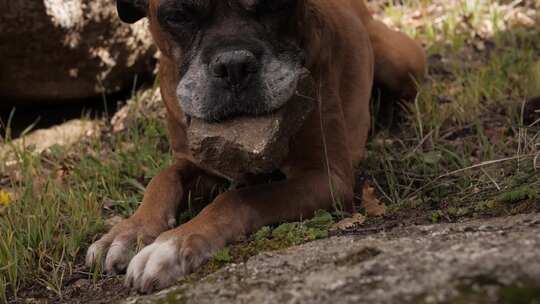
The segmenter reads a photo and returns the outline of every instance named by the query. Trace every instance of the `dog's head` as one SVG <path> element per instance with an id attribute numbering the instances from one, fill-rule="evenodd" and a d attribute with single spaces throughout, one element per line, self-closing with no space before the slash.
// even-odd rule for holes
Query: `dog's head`
<path id="1" fill-rule="evenodd" d="M 119 15 L 124 22 L 133 23 L 146 16 L 150 17 L 152 32 L 166 42 L 158 45 L 163 53 L 171 59 L 178 74 L 178 83 L 175 84 L 178 100 L 184 112 L 188 115 L 211 121 L 219 121 L 233 116 L 242 115 L 254 116 L 269 113 L 283 106 L 295 92 L 298 80 L 304 72 L 304 54 L 300 47 L 299 24 L 299 15 L 303 13 L 303 0 L 117 0 Z"/>

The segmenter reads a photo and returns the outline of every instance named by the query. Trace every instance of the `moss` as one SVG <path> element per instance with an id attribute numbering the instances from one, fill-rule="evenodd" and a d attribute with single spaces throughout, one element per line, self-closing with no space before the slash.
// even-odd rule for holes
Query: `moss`
<path id="1" fill-rule="evenodd" d="M 266 239 L 271 236 L 272 230 L 269 226 L 263 226 L 258 232 L 254 234 L 254 238 L 256 241 Z"/>
<path id="2" fill-rule="evenodd" d="M 496 278 L 486 275 L 475 276 L 475 277 L 462 279 L 458 285 L 459 295 L 447 303 L 454 304 L 464 304 L 468 303 L 487 304 L 491 303 L 514 304 L 540 304 L 540 284 L 529 278 L 521 278 L 509 285 L 504 285 Z"/>
<path id="3" fill-rule="evenodd" d="M 515 284 L 517 285 L 514 285 L 499 287 L 496 295 L 496 299 L 495 303 L 510 304 L 540 304 L 540 286 Z M 474 288 L 469 286 L 469 287 L 460 289 L 460 295 L 448 302 L 452 304 L 467 304 L 471 303 L 482 304 L 488 304 L 493 303 L 494 299 L 488 296 L 488 291 L 482 287 Z"/>
<path id="4" fill-rule="evenodd" d="M 444 214 L 442 210 L 438 210 L 431 213 L 431 222 L 434 223 L 438 223 L 444 216 Z"/>
<path id="5" fill-rule="evenodd" d="M 498 295 L 501 303 L 510 304 L 540 304 L 540 285 L 535 285 L 531 284 L 529 285 L 519 286 L 517 285 L 502 287 L 499 291 Z"/>
<path id="6" fill-rule="evenodd" d="M 302 222 L 283 223 L 274 229 L 268 226 L 263 227 L 253 235 L 252 241 L 233 247 L 232 254 L 235 260 L 245 261 L 250 257 L 264 251 L 268 251 L 277 250 L 311 241 L 328 237 L 328 231 L 334 222 L 333 216 L 326 211 L 317 211 L 312 219 Z"/>
<path id="7" fill-rule="evenodd" d="M 230 249 L 226 247 L 227 248 L 224 248 L 215 253 L 213 260 L 219 263 L 228 263 L 232 261 L 233 259 L 231 255 L 230 254 Z"/>

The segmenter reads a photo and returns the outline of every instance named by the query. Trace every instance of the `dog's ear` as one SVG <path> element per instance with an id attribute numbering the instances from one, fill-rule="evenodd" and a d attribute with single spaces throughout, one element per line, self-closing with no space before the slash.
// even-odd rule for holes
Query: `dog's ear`
<path id="1" fill-rule="evenodd" d="M 124 22 L 132 24 L 147 16 L 148 4 L 148 0 L 117 0 L 117 9 L 120 19 Z"/>

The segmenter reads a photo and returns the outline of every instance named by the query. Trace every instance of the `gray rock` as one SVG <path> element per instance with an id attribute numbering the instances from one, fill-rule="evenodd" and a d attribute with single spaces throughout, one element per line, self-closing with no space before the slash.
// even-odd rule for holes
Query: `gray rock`
<path id="1" fill-rule="evenodd" d="M 83 98 L 97 96 L 104 92 L 114 92 L 126 87 L 131 89 L 136 73 L 151 72 L 154 53 L 152 42 L 144 22 L 131 26 L 122 24 L 116 14 L 115 1 L 103 0 L 86 1 L 80 0 L 20 0 L 14 1 L 0 0 L 0 79 L 0 106 L 20 104 L 22 99 L 31 102 L 40 102 Z"/>
<path id="2" fill-rule="evenodd" d="M 536 303 L 540 297 L 540 225 L 530 223 L 538 223 L 540 214 L 531 214 L 464 223 L 398 228 L 366 236 L 350 235 L 321 240 L 269 254 L 262 254 L 251 258 L 246 263 L 231 265 L 197 282 L 189 283 L 164 291 L 156 295 L 128 299 L 127 303 L 355 303 L 511 303 L 512 298 L 520 301 L 514 303 Z"/>
<path id="3" fill-rule="evenodd" d="M 16 151 L 21 151 L 25 150 L 37 154 L 41 153 L 56 145 L 67 147 L 71 146 L 79 142 L 84 138 L 99 137 L 101 128 L 99 121 L 80 119 L 74 119 L 47 129 L 40 129 L 33 131 L 28 134 L 9 143 L 2 143 L 0 140 L 0 170 L 2 167 L 2 162 L 10 163 L 17 159 L 16 155 Z"/>
<path id="4" fill-rule="evenodd" d="M 269 173 L 278 168 L 289 152 L 289 142 L 303 124 L 315 107 L 314 88 L 311 77 L 305 77 L 300 83 L 296 94 L 287 102 L 285 106 L 270 115 L 258 117 L 240 117 L 217 123 L 206 122 L 197 118 L 192 118 L 188 131 L 188 136 L 192 152 L 196 160 L 204 167 L 232 180 L 243 180 L 246 176 L 264 173 Z"/>

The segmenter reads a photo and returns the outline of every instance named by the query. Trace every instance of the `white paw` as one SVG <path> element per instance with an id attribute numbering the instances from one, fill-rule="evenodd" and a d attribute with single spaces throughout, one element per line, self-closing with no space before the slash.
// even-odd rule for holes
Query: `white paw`
<path id="1" fill-rule="evenodd" d="M 104 262 L 104 271 L 110 274 L 118 274 L 124 272 L 133 256 L 137 248 L 139 241 L 143 244 L 151 243 L 155 238 L 163 229 L 145 226 L 134 223 L 129 220 L 125 220 L 116 226 L 108 233 L 89 247 L 86 257 L 86 266 L 90 268 L 100 265 Z"/>
<path id="2" fill-rule="evenodd" d="M 92 267 L 98 264 L 103 258 L 105 253 L 109 246 L 108 242 L 106 242 L 102 239 L 98 241 L 97 241 L 90 246 L 87 251 L 85 262 L 87 267 Z"/>
<path id="3" fill-rule="evenodd" d="M 175 238 L 162 240 L 158 240 L 154 243 L 146 247 L 132 259 L 128 267 L 126 281 L 126 286 L 131 287 L 142 293 L 147 293 L 168 287 L 175 283 L 178 279 L 191 272 L 211 257 L 212 251 L 208 243 L 200 236 L 192 235 L 185 238 Z"/>

